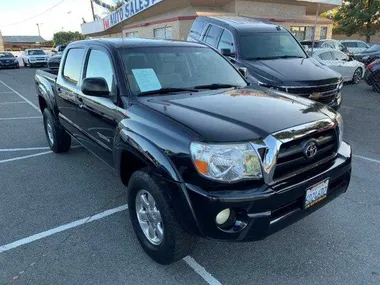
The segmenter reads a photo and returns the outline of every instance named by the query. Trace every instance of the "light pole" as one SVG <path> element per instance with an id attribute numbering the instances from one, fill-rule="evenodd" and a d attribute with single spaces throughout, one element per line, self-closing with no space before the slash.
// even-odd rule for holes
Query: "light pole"
<path id="1" fill-rule="evenodd" d="M 38 31 L 38 35 L 41 36 L 40 29 L 40 24 L 39 23 L 35 24 L 37 25 Z"/>

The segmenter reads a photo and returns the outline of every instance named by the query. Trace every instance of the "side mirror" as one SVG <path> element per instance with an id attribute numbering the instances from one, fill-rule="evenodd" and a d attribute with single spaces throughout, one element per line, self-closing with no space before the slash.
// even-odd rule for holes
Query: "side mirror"
<path id="1" fill-rule="evenodd" d="M 243 77 L 247 79 L 249 75 L 249 72 L 247 68 L 243 67 L 239 67 L 238 70 L 241 74 Z"/>
<path id="2" fill-rule="evenodd" d="M 236 55 L 230 50 L 232 49 L 224 48 L 222 49 L 221 50 L 221 54 L 224 56 L 229 57 L 233 57 Z"/>
<path id="3" fill-rule="evenodd" d="M 108 96 L 110 95 L 110 91 L 107 83 L 105 79 L 100 77 L 94 77 L 92 78 L 87 78 L 83 79 L 81 86 L 81 90 L 83 94 L 91 96 L 95 96 L 100 97 Z"/>
<path id="4" fill-rule="evenodd" d="M 309 46 L 307 45 L 303 45 L 304 50 L 307 52 L 309 51 Z"/>

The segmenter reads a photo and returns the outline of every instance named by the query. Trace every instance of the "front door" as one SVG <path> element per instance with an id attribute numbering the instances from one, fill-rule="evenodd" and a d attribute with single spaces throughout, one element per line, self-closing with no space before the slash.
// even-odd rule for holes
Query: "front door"
<path id="1" fill-rule="evenodd" d="M 113 164 L 113 148 L 115 132 L 117 125 L 115 118 L 116 105 L 111 98 L 117 98 L 117 90 L 112 62 L 106 50 L 95 48 L 91 48 L 88 52 L 86 59 L 85 69 L 83 73 L 83 78 L 87 78 L 100 77 L 105 79 L 108 85 L 110 91 L 110 95 L 105 97 L 101 97 L 85 95 L 79 90 L 77 97 L 79 102 L 77 110 L 78 122 L 78 126 L 82 133 L 78 139 L 89 149 L 100 156 L 100 158 L 112 166 Z"/>

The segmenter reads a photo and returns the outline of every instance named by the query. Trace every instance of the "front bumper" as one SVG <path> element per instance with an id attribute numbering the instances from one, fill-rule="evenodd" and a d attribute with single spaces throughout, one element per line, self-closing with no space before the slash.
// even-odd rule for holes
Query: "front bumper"
<path id="1" fill-rule="evenodd" d="M 348 189 L 351 173 L 351 147 L 343 142 L 339 150 L 337 158 L 329 164 L 321 166 L 320 171 L 313 170 L 313 174 L 299 175 L 291 179 L 270 186 L 266 185 L 260 185 L 252 188 L 231 190 L 231 186 L 223 190 L 207 192 L 194 185 L 185 184 L 192 210 L 195 216 L 196 223 L 199 230 L 196 234 L 206 238 L 233 241 L 249 241 L 262 239 L 295 222 L 328 203 Z M 306 210 L 303 207 L 306 193 L 306 189 L 328 178 L 330 179 L 327 198 Z M 218 213 L 227 208 L 233 209 L 237 216 L 235 225 L 227 230 L 219 228 L 215 222 L 215 218 Z"/>
<path id="2" fill-rule="evenodd" d="M 19 63 L 17 62 L 12 62 L 10 63 L 4 63 L 0 64 L 0 69 L 5 68 L 3 69 L 8 68 L 15 68 L 19 66 Z"/>

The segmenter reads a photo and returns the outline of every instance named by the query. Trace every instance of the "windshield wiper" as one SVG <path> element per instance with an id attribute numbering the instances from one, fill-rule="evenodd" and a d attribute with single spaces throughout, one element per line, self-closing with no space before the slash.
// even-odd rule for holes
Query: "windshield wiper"
<path id="1" fill-rule="evenodd" d="M 192 88 L 175 88 L 169 87 L 171 88 L 163 88 L 155 90 L 153 90 L 142 92 L 139 93 L 138 96 L 152 95 L 155 94 L 166 94 L 174 92 L 188 91 L 189 92 L 199 92 L 199 90 Z"/>
<path id="2" fill-rule="evenodd" d="M 282 56 L 274 57 L 275 58 L 285 59 L 286 58 L 306 58 L 302 56 L 287 55 Z"/>
<path id="3" fill-rule="evenodd" d="M 228 84 L 214 83 L 215 84 L 202 85 L 193 87 L 196 89 L 214 89 L 231 88 L 239 88 L 240 86 Z"/>

